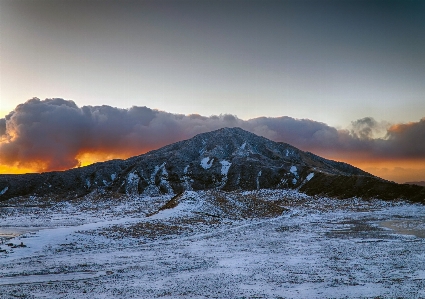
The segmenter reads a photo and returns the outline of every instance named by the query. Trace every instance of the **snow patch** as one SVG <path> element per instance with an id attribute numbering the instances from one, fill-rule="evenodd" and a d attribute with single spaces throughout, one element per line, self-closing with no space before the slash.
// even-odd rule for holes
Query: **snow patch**
<path id="1" fill-rule="evenodd" d="M 91 183 L 89 179 L 86 179 L 86 184 L 88 190 L 91 186 Z"/>
<path id="2" fill-rule="evenodd" d="M 259 171 L 259 174 L 258 172 L 256 180 L 257 190 L 261 189 L 260 188 L 260 184 L 259 179 L 262 174 L 262 171 Z"/>
<path id="3" fill-rule="evenodd" d="M 250 144 L 246 142 L 244 142 L 235 152 L 234 154 L 238 156 L 245 157 L 249 156 L 251 154 L 255 154 L 256 152 Z"/>
<path id="4" fill-rule="evenodd" d="M 114 174 L 111 174 L 111 180 L 114 181 L 116 177 L 116 176 L 115 172 Z"/>
<path id="5" fill-rule="evenodd" d="M 189 165 L 188 165 L 184 168 L 183 172 L 184 174 L 182 178 L 183 178 L 184 182 L 184 189 L 188 191 L 194 190 L 193 189 L 191 185 L 191 179 L 189 175 L 188 176 L 188 171 Z"/>
<path id="6" fill-rule="evenodd" d="M 138 184 L 140 180 L 140 177 L 134 172 L 130 172 L 127 177 L 126 192 L 127 195 L 134 194 L 138 194 Z"/>
<path id="7" fill-rule="evenodd" d="M 127 182 L 130 183 L 134 182 L 136 180 L 140 179 L 138 175 L 134 172 L 131 173 L 130 172 L 127 178 Z"/>
<path id="8" fill-rule="evenodd" d="M 2 195 L 6 193 L 9 188 L 7 187 L 5 187 L 1 192 L 0 190 L 0 195 Z"/>
<path id="9" fill-rule="evenodd" d="M 200 164 L 204 169 L 208 169 L 211 168 L 212 164 L 214 160 L 214 159 L 209 160 L 211 159 L 208 157 L 206 157 L 202 159 Z"/>
<path id="10" fill-rule="evenodd" d="M 155 184 L 155 177 L 158 172 L 162 166 L 162 165 L 160 166 L 155 166 L 154 170 L 151 175 L 150 182 L 151 184 Z"/>
<path id="11" fill-rule="evenodd" d="M 308 175 L 307 176 L 297 188 L 297 190 L 301 189 L 304 185 L 314 177 L 314 173 L 313 172 Z M 295 178 L 293 181 L 294 186 L 295 185 L 297 181 Z"/>
<path id="12" fill-rule="evenodd" d="M 160 180 L 160 186 L 161 186 L 166 189 L 168 194 L 173 194 L 173 190 L 171 186 L 168 181 L 168 172 L 166 171 L 165 164 L 166 164 L 165 162 L 161 165 L 162 169 Z"/>
<path id="13" fill-rule="evenodd" d="M 296 166 L 291 166 L 290 171 L 290 172 L 296 176 L 298 176 L 297 170 Z"/>
<path id="14" fill-rule="evenodd" d="M 217 187 L 220 189 L 224 187 L 227 182 L 228 178 L 227 175 L 230 167 L 232 163 L 229 162 L 225 160 L 221 161 L 220 162 L 221 166 L 222 164 L 221 171 L 222 179 L 220 185 Z"/>
<path id="15" fill-rule="evenodd" d="M 222 165 L 221 171 L 221 173 L 223 176 L 227 176 L 228 172 L 229 169 L 232 163 L 229 162 L 225 160 L 221 161 L 220 160 L 220 164 Z"/>
<path id="16" fill-rule="evenodd" d="M 306 178 L 307 181 L 309 181 L 314 177 L 314 173 L 310 173 Z"/>
<path id="17" fill-rule="evenodd" d="M 160 170 L 165 166 L 165 162 L 159 166 L 158 165 L 156 166 L 155 167 L 151 175 L 150 176 L 149 184 L 144 190 L 142 195 L 145 196 L 159 196 L 161 192 L 160 191 L 158 187 L 156 186 L 155 182 L 155 178 L 159 170 Z M 160 185 L 163 179 L 161 176 L 160 181 Z M 164 173 L 162 171 L 162 177 Z M 168 178 L 168 173 L 166 175 Z"/>
<path id="18" fill-rule="evenodd" d="M 143 196 L 158 196 L 162 194 L 160 193 L 172 194 L 174 193 L 172 188 L 168 180 L 168 173 L 165 167 L 166 163 L 165 161 L 164 163 L 159 166 L 155 166 L 155 167 L 150 177 L 150 179 L 149 184 L 143 192 Z M 159 175 L 159 183 L 157 186 L 155 182 L 156 175 L 157 177 L 159 171 L 161 171 Z"/>

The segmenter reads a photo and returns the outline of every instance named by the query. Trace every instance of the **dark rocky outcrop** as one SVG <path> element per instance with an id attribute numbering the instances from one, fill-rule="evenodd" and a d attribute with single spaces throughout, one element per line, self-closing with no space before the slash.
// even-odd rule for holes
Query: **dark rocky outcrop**
<path id="1" fill-rule="evenodd" d="M 65 199 L 79 197 L 97 189 L 103 189 L 113 192 L 132 194 L 157 195 L 162 194 L 178 194 L 186 190 L 195 190 L 218 189 L 229 191 L 234 190 L 253 190 L 261 188 L 282 188 L 299 189 L 310 194 L 321 194 L 336 197 L 378 197 L 384 199 L 404 198 L 419 201 L 425 201 L 424 188 L 419 186 L 400 185 L 383 180 L 348 164 L 325 159 L 311 153 L 302 151 L 286 143 L 278 143 L 237 128 L 226 128 L 198 135 L 190 139 L 172 144 L 151 152 L 125 160 L 114 160 L 61 172 L 53 172 L 38 174 L 14 175 L 0 175 L 0 200 L 6 200 L 13 197 L 34 195 L 39 196 L 53 195 L 61 196 Z"/>
<path id="2" fill-rule="evenodd" d="M 358 197 L 366 199 L 373 198 L 377 198 L 385 200 L 402 199 L 407 199 L 411 201 L 425 203 L 425 188 L 421 186 L 405 184 L 399 184 L 380 179 L 380 178 L 364 176 L 352 176 L 330 175 L 322 173 L 315 175 L 316 178 L 301 188 L 302 191 L 310 195 L 315 195 L 319 194 L 331 197 L 344 198 Z"/>

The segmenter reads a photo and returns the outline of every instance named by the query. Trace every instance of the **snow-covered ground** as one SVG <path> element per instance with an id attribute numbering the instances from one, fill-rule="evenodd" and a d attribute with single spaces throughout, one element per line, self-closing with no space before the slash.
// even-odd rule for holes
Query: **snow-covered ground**
<path id="1" fill-rule="evenodd" d="M 342 200 L 315 198 L 293 191 L 260 190 L 251 192 L 186 192 L 180 196 L 146 197 L 126 196 L 101 200 L 95 195 L 70 202 L 51 202 L 35 198 L 2 203 L 0 213 L 0 298 L 366 298 L 425 298 L 425 206 L 401 202 L 389 203 L 380 201 Z"/>

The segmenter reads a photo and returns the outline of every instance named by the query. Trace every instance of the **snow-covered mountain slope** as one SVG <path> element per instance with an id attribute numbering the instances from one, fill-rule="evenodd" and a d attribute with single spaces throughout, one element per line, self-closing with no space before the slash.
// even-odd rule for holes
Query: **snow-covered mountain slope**
<path id="1" fill-rule="evenodd" d="M 352 196 L 375 197 L 390 199 L 401 197 L 418 201 L 425 200 L 425 188 L 419 186 L 401 185 L 385 181 L 348 164 L 325 159 L 311 153 L 302 151 L 288 144 L 275 142 L 238 128 L 225 128 L 198 135 L 190 139 L 172 144 L 151 152 L 125 160 L 114 160 L 62 172 L 54 172 L 39 174 L 13 175 L 0 175 L 0 200 L 5 200 L 17 196 L 42 195 L 53 195 L 69 198 L 82 196 L 97 189 L 127 194 L 154 196 L 164 194 L 178 194 L 184 191 L 217 189 L 226 191 L 239 190 L 252 190 L 264 188 L 275 189 L 294 189 L 303 191 L 309 194 L 326 194 L 336 197 L 348 197 Z"/>

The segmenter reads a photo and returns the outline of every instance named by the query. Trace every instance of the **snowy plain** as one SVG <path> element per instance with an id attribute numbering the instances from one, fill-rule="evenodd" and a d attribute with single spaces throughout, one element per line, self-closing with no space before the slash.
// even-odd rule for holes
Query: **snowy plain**
<path id="1" fill-rule="evenodd" d="M 259 190 L 246 192 L 186 192 L 175 201 L 171 195 L 158 197 L 124 196 L 115 198 L 93 194 L 82 199 L 65 202 L 34 198 L 4 202 L 0 207 L 0 298 L 377 298 L 425 298 L 425 206 L 404 202 L 364 201 L 357 198 L 342 200 L 308 196 L 293 190 Z M 265 214 L 249 214 L 251 199 L 269 202 L 281 208 Z"/>

